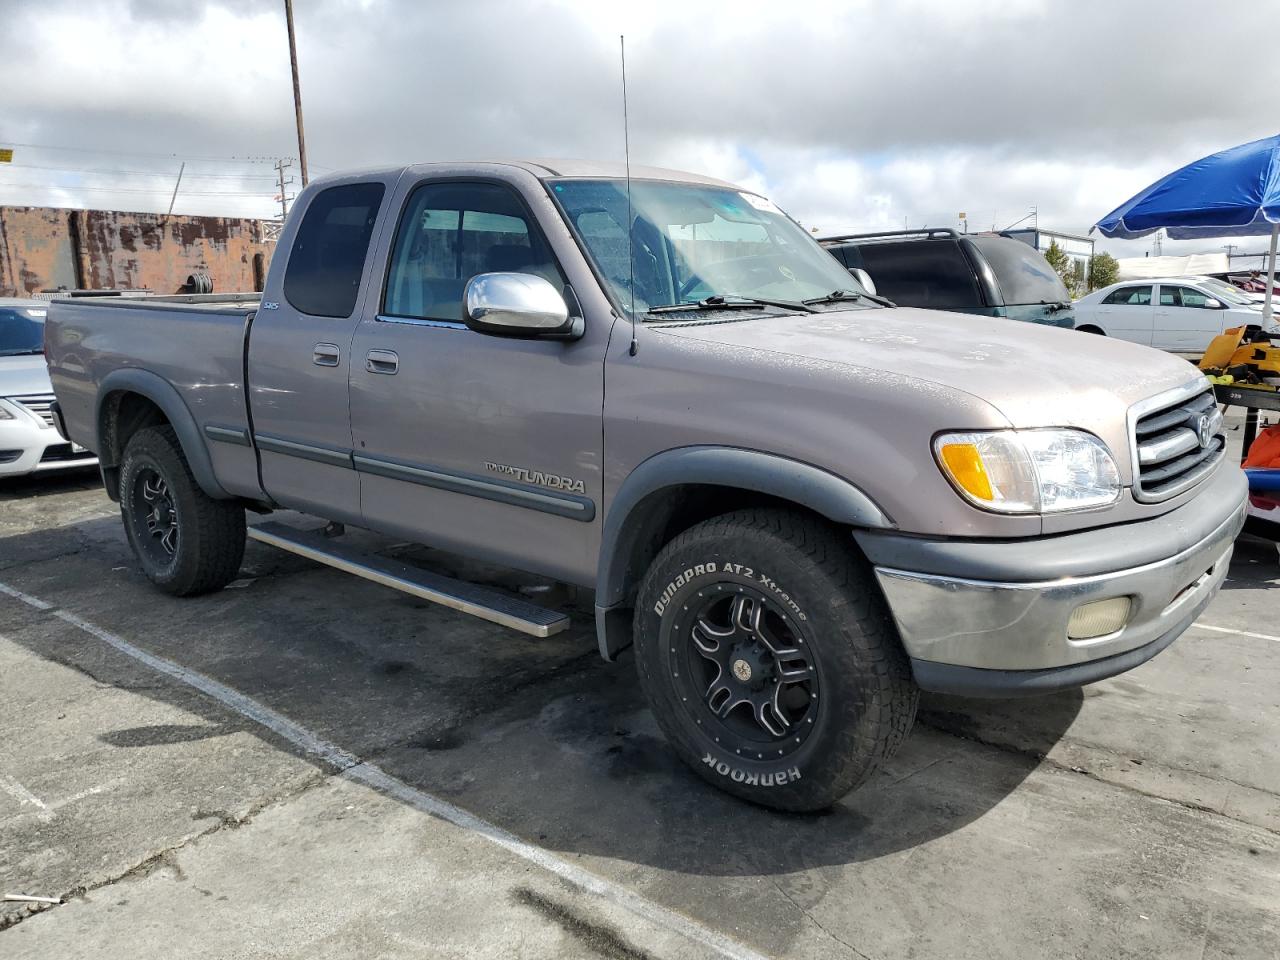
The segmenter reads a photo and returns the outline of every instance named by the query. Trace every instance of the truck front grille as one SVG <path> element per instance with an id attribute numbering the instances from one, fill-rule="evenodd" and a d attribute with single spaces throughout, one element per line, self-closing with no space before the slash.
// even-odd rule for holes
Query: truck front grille
<path id="1" fill-rule="evenodd" d="M 1208 382 L 1188 397 L 1183 390 L 1181 396 L 1162 403 L 1159 397 L 1138 406 L 1133 425 L 1134 477 L 1134 497 L 1141 502 L 1159 502 L 1189 490 L 1207 477 L 1225 456 L 1225 443 L 1222 414 L 1217 408 Z"/>
<path id="2" fill-rule="evenodd" d="M 55 395 L 49 394 L 47 395 L 35 395 L 11 397 L 9 399 L 23 407 L 43 421 L 46 426 L 54 427 L 54 419 L 51 410 L 51 406 L 55 399 Z"/>

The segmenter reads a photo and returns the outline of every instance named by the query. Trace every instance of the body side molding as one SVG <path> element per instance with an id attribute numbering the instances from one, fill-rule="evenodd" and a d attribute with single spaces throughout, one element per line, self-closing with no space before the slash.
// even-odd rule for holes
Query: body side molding
<path id="1" fill-rule="evenodd" d="M 419 464 L 414 464 L 356 453 L 353 459 L 357 471 L 535 510 L 585 522 L 593 520 L 596 513 L 594 501 L 587 497 L 563 493 L 555 490 Z"/>
<path id="2" fill-rule="evenodd" d="M 206 424 L 204 428 L 204 435 L 212 440 L 242 446 L 250 446 L 248 430 L 237 428 L 231 428 L 213 424 Z"/>

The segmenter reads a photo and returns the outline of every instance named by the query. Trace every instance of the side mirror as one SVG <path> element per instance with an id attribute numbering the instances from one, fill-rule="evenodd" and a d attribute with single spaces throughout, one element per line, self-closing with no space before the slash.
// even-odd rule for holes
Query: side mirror
<path id="1" fill-rule="evenodd" d="M 1204 307 L 1208 309 L 1224 309 L 1224 304 L 1220 301 L 1214 298 L 1207 298 L 1204 303 Z"/>
<path id="2" fill-rule="evenodd" d="M 848 268 L 850 274 L 854 277 L 867 293 L 873 295 L 877 295 L 876 285 L 869 274 L 864 268 Z"/>
<path id="3" fill-rule="evenodd" d="M 571 317 L 565 299 L 553 285 L 542 277 L 527 273 L 496 272 L 476 275 L 468 281 L 463 294 L 463 320 L 470 329 L 483 333 L 510 337 L 575 339 L 583 334 L 583 321 L 581 317 Z"/>

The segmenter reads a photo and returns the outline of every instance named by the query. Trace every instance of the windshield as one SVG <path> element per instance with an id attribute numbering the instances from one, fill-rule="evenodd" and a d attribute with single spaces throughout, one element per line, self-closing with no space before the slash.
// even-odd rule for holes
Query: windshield
<path id="1" fill-rule="evenodd" d="M 1256 302 L 1231 284 L 1214 278 L 1209 278 L 1198 283 L 1206 292 L 1211 292 L 1219 299 L 1225 302 L 1238 305 L 1252 305 Z"/>
<path id="2" fill-rule="evenodd" d="M 826 296 L 838 291 L 863 292 L 849 273 L 807 233 L 769 201 L 757 195 L 713 186 L 671 182 L 633 181 L 629 232 L 625 180 L 553 180 L 552 192 L 622 309 L 631 308 L 633 267 L 636 313 L 671 304 L 695 304 L 708 298 L 759 298 L 797 302 Z"/>
<path id="3" fill-rule="evenodd" d="M 973 237 L 972 241 L 992 267 L 1003 302 L 1007 305 L 1071 302 L 1071 297 L 1061 279 L 1039 251 L 1016 239 L 1000 237 Z"/>
<path id="4" fill-rule="evenodd" d="M 41 353 L 43 348 L 44 323 L 46 312 L 45 308 L 7 307 L 0 307 L 0 356 L 9 356 Z"/>

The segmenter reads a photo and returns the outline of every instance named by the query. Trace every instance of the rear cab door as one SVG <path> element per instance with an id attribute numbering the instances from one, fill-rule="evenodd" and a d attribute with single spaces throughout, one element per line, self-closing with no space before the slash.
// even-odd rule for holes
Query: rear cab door
<path id="1" fill-rule="evenodd" d="M 254 443 L 259 453 L 263 489 L 276 503 L 338 521 L 360 523 L 359 482 L 353 468 L 348 388 L 351 341 L 369 275 L 374 271 L 370 249 L 385 217 L 387 203 L 399 171 L 381 175 L 344 177 L 313 187 L 301 195 L 281 237 L 259 311 L 251 326 L 247 354 L 247 376 Z"/>

